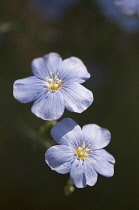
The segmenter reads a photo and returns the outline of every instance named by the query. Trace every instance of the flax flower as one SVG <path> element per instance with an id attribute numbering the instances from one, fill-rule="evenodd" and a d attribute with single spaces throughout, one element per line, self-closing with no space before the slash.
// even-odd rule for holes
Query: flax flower
<path id="1" fill-rule="evenodd" d="M 86 125 L 81 129 L 79 125 L 78 126 L 76 122 L 69 118 L 65 118 L 60 122 L 52 128 L 51 134 L 54 139 L 59 145 L 53 146 L 49 148 L 46 152 L 45 157 L 46 163 L 50 166 L 52 170 L 54 170 L 59 173 L 64 174 L 70 172 L 70 177 L 74 185 L 78 188 L 83 188 L 87 185 L 92 186 L 97 182 L 98 173 L 104 176 L 109 177 L 113 176 L 114 172 L 114 166 L 115 160 L 113 156 L 107 152 L 104 148 L 109 144 L 111 136 L 110 132 L 106 129 L 102 128 L 95 124 L 90 124 Z"/>
<path id="2" fill-rule="evenodd" d="M 56 120 L 60 118 L 63 114 L 65 108 L 72 112 L 80 113 L 87 109 L 91 105 L 93 101 L 93 96 L 92 92 L 80 84 L 87 80 L 90 76 L 84 64 L 79 58 L 73 57 L 68 58 L 62 61 L 62 59 L 59 54 L 55 53 L 49 53 L 43 57 L 34 59 L 32 62 L 32 71 L 35 76 L 28 77 L 23 79 L 16 80 L 14 84 L 14 89 L 13 93 L 15 98 L 22 103 L 28 103 L 34 101 L 33 105 L 31 110 L 36 116 L 45 120 Z"/>

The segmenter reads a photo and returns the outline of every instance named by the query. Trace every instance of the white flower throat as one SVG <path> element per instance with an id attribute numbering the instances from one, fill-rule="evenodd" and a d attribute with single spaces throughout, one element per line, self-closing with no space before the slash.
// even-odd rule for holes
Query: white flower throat
<path id="1" fill-rule="evenodd" d="M 51 78 L 46 77 L 48 84 L 49 91 L 50 90 L 58 90 L 62 85 L 62 80 L 59 79 L 58 76 L 59 73 L 56 74 L 56 75 Z M 51 75 L 54 73 L 50 72 Z"/>
<path id="2" fill-rule="evenodd" d="M 80 158 L 86 158 L 88 155 L 92 150 L 88 148 L 86 148 L 90 145 L 89 143 L 86 147 L 85 142 L 83 142 L 82 146 L 78 147 L 76 151 L 77 157 Z"/>

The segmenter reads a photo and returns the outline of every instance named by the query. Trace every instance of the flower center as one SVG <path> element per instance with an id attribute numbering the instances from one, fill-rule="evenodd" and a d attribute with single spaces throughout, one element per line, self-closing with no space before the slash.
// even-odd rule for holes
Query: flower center
<path id="1" fill-rule="evenodd" d="M 49 90 L 58 90 L 62 85 L 62 79 L 61 81 L 58 77 L 58 73 L 54 76 L 52 77 L 54 78 L 50 78 L 46 77 L 46 78 L 48 82 L 48 86 Z M 52 75 L 52 71 L 50 74 Z"/>
<path id="2" fill-rule="evenodd" d="M 87 157 L 89 152 L 91 152 L 91 149 L 87 148 L 87 146 L 90 146 L 88 145 L 86 146 L 84 141 L 82 145 L 83 146 L 78 147 L 76 151 L 77 157 L 80 158 L 86 158 Z"/>

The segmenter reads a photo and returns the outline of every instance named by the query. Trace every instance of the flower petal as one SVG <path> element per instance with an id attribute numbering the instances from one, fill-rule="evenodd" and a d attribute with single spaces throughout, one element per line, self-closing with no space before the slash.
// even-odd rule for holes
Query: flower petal
<path id="1" fill-rule="evenodd" d="M 94 186 L 96 184 L 98 176 L 97 173 L 92 166 L 92 165 L 89 160 L 85 160 L 84 163 L 84 172 L 86 180 L 86 184 L 90 186 Z"/>
<path id="2" fill-rule="evenodd" d="M 28 103 L 35 100 L 43 94 L 46 90 L 46 89 L 45 85 L 43 81 L 34 76 L 30 76 L 32 77 L 23 78 L 25 79 L 20 79 L 15 81 L 13 86 L 14 90 L 13 88 L 13 94 L 14 96 L 19 102 L 24 103 Z"/>
<path id="3" fill-rule="evenodd" d="M 93 100 L 93 96 L 92 92 L 83 86 L 79 84 L 75 83 L 73 83 L 62 87 L 61 90 L 62 94 L 65 101 L 66 108 L 70 111 L 80 113 L 84 111 L 92 104 Z"/>
<path id="4" fill-rule="evenodd" d="M 57 171 L 58 173 L 65 174 L 69 172 L 70 172 L 71 166 L 71 164 L 74 159 L 74 151 L 71 147 L 64 145 L 56 145 L 58 146 L 53 146 L 48 149 L 45 154 L 45 160 L 47 164 L 52 168 L 50 169 Z"/>
<path id="5" fill-rule="evenodd" d="M 51 77 L 51 71 L 54 75 L 56 74 L 60 64 L 62 61 L 62 60 L 59 54 L 55 53 L 50 53 L 48 54 L 43 57 L 37 58 L 32 61 L 32 70 L 33 74 L 39 78 L 44 79 L 47 77 Z"/>
<path id="6" fill-rule="evenodd" d="M 93 150 L 94 149 L 100 149 L 107 146 L 109 144 L 111 137 L 111 136 L 110 132 L 106 129 L 102 128 L 95 124 L 90 124 L 83 126 L 83 128 L 82 129 L 84 137 L 88 144 L 91 144 L 90 148 Z"/>
<path id="7" fill-rule="evenodd" d="M 100 174 L 107 177 L 110 177 L 114 175 L 114 163 L 115 161 L 113 157 L 108 153 L 104 150 L 100 149 L 101 150 L 96 150 L 92 152 L 92 154 L 87 158 L 91 161 L 90 162 L 96 171 Z"/>
<path id="8" fill-rule="evenodd" d="M 115 158 L 109 153 L 104 149 L 98 149 L 100 150 L 95 150 L 93 151 L 93 155 L 102 157 L 103 158 L 109 162 L 113 164 L 115 164 Z"/>
<path id="9" fill-rule="evenodd" d="M 75 159 L 71 166 L 71 170 L 70 175 L 72 181 L 75 186 L 79 188 L 83 188 L 87 186 L 85 185 L 94 186 L 96 184 L 98 175 L 97 174 L 92 165 L 88 159 Z"/>
<path id="10" fill-rule="evenodd" d="M 70 177 L 74 185 L 78 188 L 82 188 L 86 187 L 86 181 L 84 171 L 83 159 L 75 159 L 71 166 Z"/>
<path id="11" fill-rule="evenodd" d="M 54 126 L 51 131 L 51 134 L 54 139 L 58 144 L 62 144 L 72 146 L 74 148 L 78 148 L 76 147 L 80 146 L 82 139 L 82 132 L 80 126 L 73 120 L 69 118 L 65 118 Z"/>
<path id="12" fill-rule="evenodd" d="M 35 101 L 33 105 L 31 110 L 36 116 L 45 120 L 56 120 L 60 118 L 63 114 L 65 106 L 63 98 L 59 91 L 47 91 L 47 93 L 42 95 L 42 96 Z"/>
<path id="13" fill-rule="evenodd" d="M 84 82 L 89 78 L 90 78 L 90 74 L 89 74 L 85 65 L 84 64 L 79 58 L 75 57 L 72 57 L 68 58 L 62 61 L 61 65 L 59 67 L 59 72 L 61 76 L 61 80 L 62 78 L 65 82 L 66 80 L 70 81 L 69 80 L 73 82 L 83 83 Z"/>

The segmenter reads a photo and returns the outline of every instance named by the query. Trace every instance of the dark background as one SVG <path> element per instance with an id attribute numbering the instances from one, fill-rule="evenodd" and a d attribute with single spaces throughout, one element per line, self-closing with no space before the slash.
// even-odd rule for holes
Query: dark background
<path id="1" fill-rule="evenodd" d="M 40 9 L 33 5 L 33 1 L 13 0 L 0 0 L 0 105 L 0 201 L 0 209 L 5 210 L 12 209 L 17 210 L 42 209 L 65 209 L 69 210 L 73 209 L 88 210 L 112 209 L 133 210 L 139 209 L 138 198 L 139 160 L 138 156 L 139 152 L 139 66 L 139 32 L 133 33 L 128 33 L 120 26 L 111 20 L 106 18 L 96 4 L 88 0 L 79 2 L 58 13 L 62 16 L 55 16 L 55 12 L 48 17 L 42 13 Z M 81 126 L 91 123 L 95 123 L 110 130 L 112 134 L 112 140 L 110 144 L 106 149 L 116 158 L 115 175 L 111 178 L 99 176 L 97 184 L 93 187 L 87 187 L 83 189 L 76 189 L 74 193 L 67 198 L 64 194 L 64 187 L 68 179 L 69 175 L 61 175 L 51 170 L 46 164 L 44 158 L 46 148 L 40 144 L 32 129 L 36 131 L 45 122 L 33 115 L 30 110 L 32 104 L 20 104 L 13 98 L 12 87 L 15 80 L 21 78 L 31 76 L 31 63 L 32 59 L 42 56 L 50 52 L 58 52 L 64 59 L 71 56 L 79 57 L 84 62 L 92 76 L 84 85 L 89 89 L 93 91 L 95 99 L 91 107 L 81 114 L 71 113 L 66 111 L 63 117 L 71 117 Z"/>

